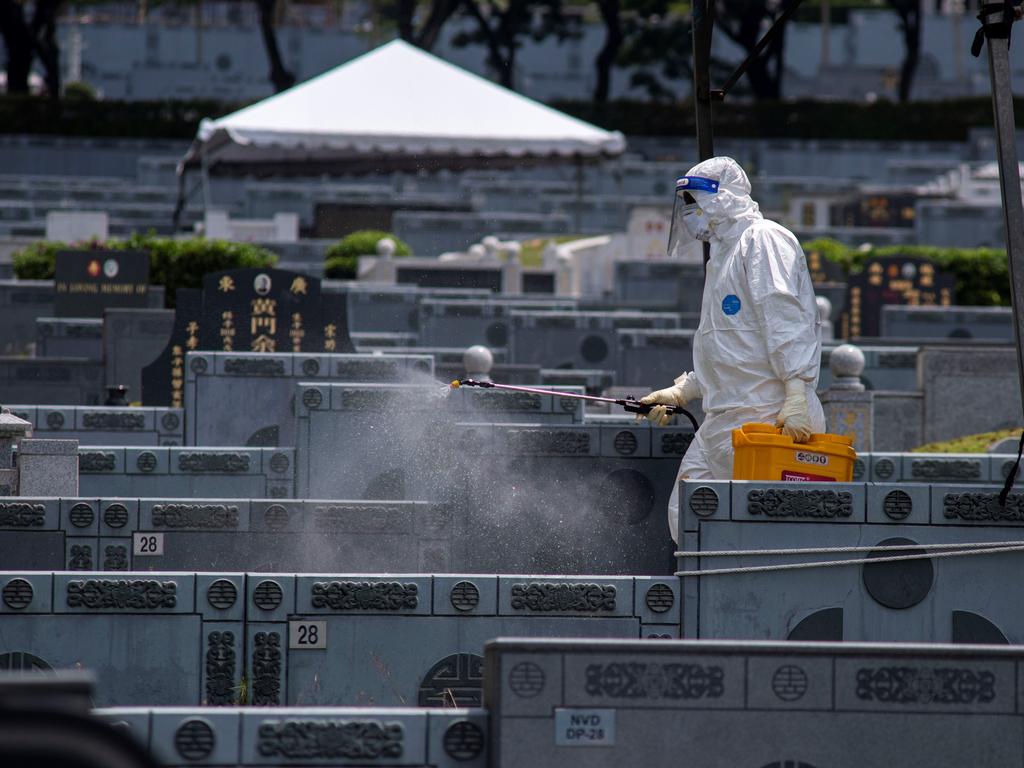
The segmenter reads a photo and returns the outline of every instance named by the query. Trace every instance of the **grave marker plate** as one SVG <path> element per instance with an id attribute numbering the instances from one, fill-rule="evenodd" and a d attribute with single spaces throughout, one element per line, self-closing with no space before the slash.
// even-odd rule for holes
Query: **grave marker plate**
<path id="1" fill-rule="evenodd" d="M 145 308 L 147 304 L 149 273 L 149 255 L 143 251 L 67 250 L 56 253 L 54 289 L 54 312 L 57 317 L 102 317 L 106 307 Z"/>
<path id="2" fill-rule="evenodd" d="M 845 338 L 874 337 L 880 334 L 882 307 L 886 305 L 949 306 L 954 304 L 954 276 L 939 272 L 933 263 L 925 259 L 906 257 L 887 257 L 867 260 L 861 273 L 850 276 L 848 283 L 847 309 L 842 318 L 842 334 Z"/>

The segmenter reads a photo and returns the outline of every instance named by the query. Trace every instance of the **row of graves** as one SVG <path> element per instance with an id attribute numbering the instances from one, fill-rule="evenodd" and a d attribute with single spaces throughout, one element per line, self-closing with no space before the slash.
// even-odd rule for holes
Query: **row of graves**
<path id="1" fill-rule="evenodd" d="M 221 766 L 677 766 L 683 754 L 699 765 L 765 768 L 962 763 L 1022 766 L 1024 619 L 1014 590 L 1002 588 L 1023 552 L 1024 494 L 999 495 L 1012 463 L 1007 455 L 953 457 L 864 449 L 854 482 L 841 484 L 684 481 L 679 485 L 678 545 L 671 540 L 665 510 L 693 430 L 688 424 L 653 427 L 624 413 L 586 410 L 572 397 L 447 387 L 466 372 L 579 393 L 662 385 L 684 369 L 696 318 L 691 312 L 599 306 L 574 297 L 489 294 L 474 288 L 334 285 L 297 273 L 268 269 L 210 273 L 196 291 L 179 290 L 173 311 L 141 306 L 103 307 L 98 357 L 23 357 L 24 366 L 99 365 L 84 399 L 50 400 L 57 377 L 0 382 L 0 525 L 0 668 L 20 673 L 19 680 L 0 679 L 0 735 L 45 717 L 52 744 L 75 745 L 88 723 L 125 754 L 108 765 Z M 862 378 L 907 375 L 888 355 L 908 355 L 907 346 L 864 346 Z M 916 367 L 923 350 L 991 357 L 992 371 L 1008 350 L 967 341 L 962 347 L 911 345 Z M 494 353 L 483 365 L 464 348 L 482 342 Z M 945 410 L 928 400 L 924 420 L 944 424 Z M 848 382 L 849 370 L 834 366 L 824 388 Z M 999 406 L 1019 423 L 1019 400 Z M 50 693 L 22 690 L 26 674 Z M 877 417 L 872 439 L 894 428 Z"/>

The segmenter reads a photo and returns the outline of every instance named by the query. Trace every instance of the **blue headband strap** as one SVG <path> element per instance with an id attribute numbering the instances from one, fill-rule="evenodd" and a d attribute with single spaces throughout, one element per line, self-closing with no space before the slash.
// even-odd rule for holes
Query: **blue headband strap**
<path id="1" fill-rule="evenodd" d="M 685 176 L 677 179 L 676 188 L 677 193 L 681 191 L 701 191 L 715 194 L 719 189 L 719 182 L 715 180 L 703 177 L 695 176 Z"/>

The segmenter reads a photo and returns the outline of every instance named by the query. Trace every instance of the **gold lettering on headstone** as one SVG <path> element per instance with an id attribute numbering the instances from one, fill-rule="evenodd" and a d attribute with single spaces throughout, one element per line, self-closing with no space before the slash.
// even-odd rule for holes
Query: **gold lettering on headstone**
<path id="1" fill-rule="evenodd" d="M 308 295 L 308 284 L 306 278 L 301 276 L 296 276 L 292 282 L 290 290 L 292 294 L 297 295 L 301 294 L 304 295 Z"/>
<path id="2" fill-rule="evenodd" d="M 182 346 L 178 345 L 172 346 L 171 365 L 171 403 L 172 407 L 183 407 L 183 386 L 184 352 Z"/>
<path id="3" fill-rule="evenodd" d="M 186 342 L 186 347 L 190 350 L 194 350 L 198 349 L 199 343 L 198 333 L 199 331 L 199 324 L 195 321 L 191 321 L 187 323 L 186 328 L 188 335 Z"/>
<path id="4" fill-rule="evenodd" d="M 337 350 L 337 325 L 332 323 L 325 326 L 324 331 L 324 349 L 329 352 Z"/>
<path id="5" fill-rule="evenodd" d="M 251 310 L 250 329 L 253 339 L 251 347 L 253 351 L 262 352 L 273 352 L 276 348 L 276 340 L 272 337 L 276 332 L 276 299 L 258 298 L 251 301 Z"/>
<path id="6" fill-rule="evenodd" d="M 292 344 L 292 352 L 302 352 L 302 341 L 305 335 L 305 331 L 303 328 L 303 320 L 300 313 L 292 313 L 292 320 L 289 334 Z"/>
<path id="7" fill-rule="evenodd" d="M 218 290 L 225 293 L 236 290 L 234 280 L 230 275 L 223 275 L 218 282 Z"/>
<path id="8" fill-rule="evenodd" d="M 222 314 L 222 320 L 220 334 L 222 341 L 222 347 L 223 351 L 233 351 L 233 341 L 236 331 L 233 320 L 233 312 L 225 310 Z"/>

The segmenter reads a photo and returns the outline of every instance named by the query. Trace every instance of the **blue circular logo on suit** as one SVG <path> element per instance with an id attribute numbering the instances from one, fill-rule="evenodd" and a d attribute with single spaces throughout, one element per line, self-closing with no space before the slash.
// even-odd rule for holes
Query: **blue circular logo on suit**
<path id="1" fill-rule="evenodd" d="M 741 302 L 738 296 L 729 293 L 722 301 L 722 311 L 727 315 L 735 315 L 741 310 Z"/>

